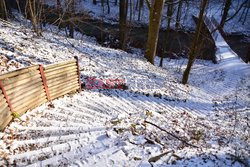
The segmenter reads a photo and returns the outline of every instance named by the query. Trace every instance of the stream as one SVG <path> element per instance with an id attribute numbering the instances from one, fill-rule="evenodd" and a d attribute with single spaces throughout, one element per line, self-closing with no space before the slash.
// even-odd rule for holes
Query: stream
<path id="1" fill-rule="evenodd" d="M 89 16 L 83 15 L 75 15 L 81 19 L 76 19 L 73 24 L 74 24 L 75 30 L 80 32 L 86 35 L 91 36 L 96 38 L 97 42 L 103 46 L 117 49 L 119 46 L 119 25 L 115 24 L 105 23 L 100 20 L 90 18 Z M 190 31 L 176 30 L 170 30 L 168 34 L 167 43 L 167 51 L 164 56 L 165 57 L 176 59 L 179 57 L 184 57 L 186 56 L 191 45 L 194 33 Z M 235 34 L 227 35 L 226 40 L 230 46 L 245 62 L 250 61 L 250 55 L 249 51 L 250 45 L 247 39 L 250 38 L 244 35 Z M 148 27 L 144 26 L 133 26 L 129 25 L 127 29 L 128 30 L 127 37 L 127 41 L 129 46 L 141 49 L 144 49 L 146 44 L 147 40 Z M 215 45 L 209 33 L 206 28 L 204 35 L 206 35 L 204 39 L 203 38 L 201 44 L 199 47 L 199 51 L 197 55 L 197 59 L 214 60 L 216 50 Z M 50 9 L 50 13 L 46 13 L 46 23 L 54 23 L 58 18 L 57 12 Z M 160 48 L 163 48 L 164 39 L 165 35 L 165 30 L 161 29 L 159 33 L 159 37 L 157 53 L 159 55 L 161 51 Z M 60 24 L 60 28 L 65 28 L 69 22 L 63 23 L 65 24 Z M 127 51 L 130 52 L 129 48 Z"/>

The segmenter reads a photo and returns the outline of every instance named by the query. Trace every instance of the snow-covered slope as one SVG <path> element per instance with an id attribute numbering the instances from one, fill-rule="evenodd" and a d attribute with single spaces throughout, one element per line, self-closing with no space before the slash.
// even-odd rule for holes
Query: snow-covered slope
<path id="1" fill-rule="evenodd" d="M 86 77 L 109 78 L 121 78 L 125 80 L 128 88 L 124 90 L 85 90 L 75 95 L 69 95 L 54 101 L 53 105 L 46 104 L 26 113 L 20 119 L 16 119 L 0 135 L 0 165 L 39 166 L 51 165 L 92 166 L 153 166 L 179 165 L 232 166 L 241 166 L 250 162 L 249 154 L 250 74 L 249 65 L 235 64 L 213 64 L 208 61 L 196 61 L 191 74 L 189 85 L 183 85 L 179 83 L 183 71 L 188 61 L 184 59 L 165 61 L 163 69 L 147 63 L 140 51 L 135 50 L 135 54 L 129 54 L 124 51 L 101 47 L 92 39 L 85 36 L 78 36 L 78 40 L 65 38 L 62 33 L 58 35 L 48 32 L 44 32 L 42 37 L 36 37 L 32 31 L 16 23 L 4 23 L 0 22 L 0 47 L 1 73 L 9 71 L 26 66 L 39 63 L 47 64 L 64 60 L 78 56 L 80 61 L 82 81 L 86 82 Z M 160 87 L 152 87 L 152 83 L 157 83 Z M 148 83 L 151 88 L 145 88 Z M 160 61 L 156 58 L 156 64 Z"/>

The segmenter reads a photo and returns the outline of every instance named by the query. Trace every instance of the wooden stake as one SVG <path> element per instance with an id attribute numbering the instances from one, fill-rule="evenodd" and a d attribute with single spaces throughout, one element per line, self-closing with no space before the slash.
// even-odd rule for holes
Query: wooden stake
<path id="1" fill-rule="evenodd" d="M 77 56 L 73 57 L 76 59 L 77 65 L 77 72 L 79 79 L 79 92 L 82 91 L 81 83 L 80 74 L 79 60 Z"/>
<path id="2" fill-rule="evenodd" d="M 9 99 L 7 94 L 4 88 L 4 86 L 1 81 L 0 79 L 0 89 L 1 89 L 5 99 L 6 99 L 7 102 L 11 112 L 13 112 L 13 108 L 10 100 Z"/>
<path id="3" fill-rule="evenodd" d="M 48 101 L 51 102 L 50 93 L 49 92 L 47 83 L 46 78 L 44 73 L 44 69 L 42 65 L 39 65 L 39 67 L 42 79 L 44 87 L 47 97 Z"/>

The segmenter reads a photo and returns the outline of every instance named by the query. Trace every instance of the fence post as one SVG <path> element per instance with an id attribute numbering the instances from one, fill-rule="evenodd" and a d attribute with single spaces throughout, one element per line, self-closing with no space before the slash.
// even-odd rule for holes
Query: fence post
<path id="1" fill-rule="evenodd" d="M 10 99 L 8 97 L 6 90 L 5 91 L 4 86 L 1 81 L 0 79 L 0 89 L 1 89 L 5 99 L 6 99 L 7 102 L 11 112 L 14 112 Z"/>
<path id="2" fill-rule="evenodd" d="M 79 87 L 79 93 L 82 89 L 81 82 L 80 76 L 81 77 L 80 73 L 79 60 L 77 56 L 73 57 L 76 59 L 77 67 L 78 81 L 80 86 Z"/>
<path id="3" fill-rule="evenodd" d="M 50 94 L 48 88 L 47 81 L 44 73 L 44 69 L 42 65 L 39 65 L 40 75 L 41 73 L 42 80 L 46 94 L 48 101 L 51 102 L 51 99 Z"/>

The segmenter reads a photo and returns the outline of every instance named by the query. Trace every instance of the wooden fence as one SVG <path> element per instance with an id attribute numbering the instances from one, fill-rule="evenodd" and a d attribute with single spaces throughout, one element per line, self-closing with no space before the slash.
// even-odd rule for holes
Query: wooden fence
<path id="1" fill-rule="evenodd" d="M 37 65 L 25 68 L 15 71 L 1 75 L 0 76 L 0 130 L 4 129 L 14 117 L 19 116 L 23 114 L 27 111 L 36 107 L 42 104 L 57 98 L 69 93 L 77 90 L 81 90 L 80 76 L 78 60 L 76 56 L 75 58 L 76 59 L 56 64 L 49 65 L 45 67 L 41 65 Z"/>

